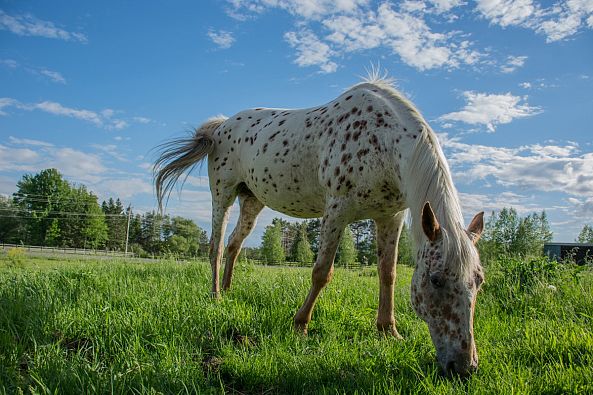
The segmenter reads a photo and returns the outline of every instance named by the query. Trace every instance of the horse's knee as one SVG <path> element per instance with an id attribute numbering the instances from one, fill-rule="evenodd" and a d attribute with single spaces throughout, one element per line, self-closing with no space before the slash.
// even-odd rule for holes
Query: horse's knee
<path id="1" fill-rule="evenodd" d="M 333 274 L 333 266 L 326 267 L 322 266 L 314 266 L 312 274 L 312 284 L 318 287 L 323 287 L 330 282 Z"/>

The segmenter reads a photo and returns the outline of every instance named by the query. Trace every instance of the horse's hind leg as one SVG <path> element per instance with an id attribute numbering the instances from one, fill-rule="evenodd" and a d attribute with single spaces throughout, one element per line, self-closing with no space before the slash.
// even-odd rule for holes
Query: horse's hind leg
<path id="1" fill-rule="evenodd" d="M 321 225 L 320 238 L 320 246 L 316 262 L 313 268 L 312 277 L 312 285 L 308 295 L 304 303 L 294 317 L 294 325 L 296 330 L 306 334 L 307 330 L 307 326 L 311 319 L 312 313 L 316 300 L 324 286 L 330 281 L 333 273 L 333 265 L 336 252 L 339 242 L 347 222 L 343 215 L 341 215 L 339 211 L 328 209 Z"/>
<path id="2" fill-rule="evenodd" d="M 398 246 L 398 242 L 402 228 L 404 219 L 404 212 L 402 211 L 392 217 L 385 219 L 375 220 L 377 227 L 378 267 L 380 285 L 379 296 L 379 304 L 376 324 L 379 330 L 392 335 L 397 338 L 401 338 L 401 335 L 397 332 L 394 316 L 394 287 L 396 275 L 396 267 Z"/>
<path id="3" fill-rule="evenodd" d="M 256 223 L 257 217 L 264 206 L 257 198 L 250 193 L 239 193 L 240 213 L 240 217 L 228 243 L 226 260 L 222 286 L 223 290 L 228 290 L 231 285 L 233 269 L 245 238 L 250 234 Z"/>
<path id="4" fill-rule="evenodd" d="M 212 288 L 211 293 L 212 297 L 217 298 L 220 296 L 220 288 L 219 284 L 220 270 L 224 247 L 224 235 L 228 221 L 229 209 L 237 195 L 233 193 L 222 198 L 213 199 L 212 204 L 212 232 L 210 242 L 210 251 L 209 253 L 212 272 Z"/>

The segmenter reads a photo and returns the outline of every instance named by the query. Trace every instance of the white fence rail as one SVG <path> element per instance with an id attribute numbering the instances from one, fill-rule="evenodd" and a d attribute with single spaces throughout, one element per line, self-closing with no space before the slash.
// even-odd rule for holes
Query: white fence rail
<path id="1" fill-rule="evenodd" d="M 0 249 L 6 251 L 15 248 L 20 248 L 28 252 L 44 254 L 59 254 L 82 255 L 100 256 L 123 257 L 134 257 L 134 253 L 130 252 L 126 253 L 119 251 L 102 250 L 78 248 L 53 247 L 37 246 L 23 245 L 0 243 Z"/>

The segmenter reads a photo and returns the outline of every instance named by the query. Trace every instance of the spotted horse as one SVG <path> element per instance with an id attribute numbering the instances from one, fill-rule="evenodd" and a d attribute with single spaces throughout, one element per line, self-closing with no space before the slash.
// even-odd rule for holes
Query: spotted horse
<path id="1" fill-rule="evenodd" d="M 411 302 L 416 312 L 428 325 L 439 363 L 446 374 L 468 375 L 477 369 L 478 360 L 473 331 L 473 321 L 476 296 L 484 277 L 475 244 L 483 231 L 483 212 L 476 214 L 466 231 L 457 192 L 447 163 L 435 134 L 416 108 L 395 89 L 390 81 L 375 76 L 355 85 L 327 104 L 307 109 L 256 108 L 243 111 L 229 118 L 220 116 L 207 121 L 189 137 L 173 140 L 161 146 L 161 154 L 154 166 L 156 193 L 161 207 L 180 178 L 207 156 L 209 181 L 212 197 L 212 232 L 210 246 L 213 297 L 220 296 L 219 274 L 223 257 L 224 237 L 230 208 L 238 196 L 240 207 L 240 217 L 227 245 L 222 290 L 230 289 L 234 265 L 244 240 L 255 226 L 257 216 L 265 206 L 288 215 L 301 218 L 322 217 L 318 255 L 313 268 L 311 288 L 303 304 L 294 317 L 294 327 L 305 334 L 317 297 L 332 277 L 334 257 L 345 226 L 354 221 L 371 218 L 376 222 L 378 251 L 379 303 L 376 324 L 379 330 L 400 338 L 395 322 L 393 301 L 398 243 L 406 209 L 410 210 L 411 232 L 415 247 L 416 265 L 411 287 Z"/>

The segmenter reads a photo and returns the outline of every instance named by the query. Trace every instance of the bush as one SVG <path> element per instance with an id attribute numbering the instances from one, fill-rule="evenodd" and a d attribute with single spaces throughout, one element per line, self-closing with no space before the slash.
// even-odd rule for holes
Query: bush
<path id="1" fill-rule="evenodd" d="M 7 252 L 6 256 L 7 262 L 8 262 L 10 266 L 22 266 L 24 262 L 25 256 L 25 251 L 24 249 L 19 247 L 14 247 L 16 248 L 12 248 Z"/>

